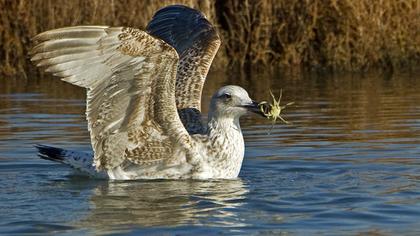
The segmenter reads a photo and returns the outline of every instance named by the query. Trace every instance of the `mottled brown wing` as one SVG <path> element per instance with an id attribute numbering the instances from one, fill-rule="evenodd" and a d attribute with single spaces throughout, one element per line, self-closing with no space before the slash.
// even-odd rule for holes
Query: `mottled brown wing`
<path id="1" fill-rule="evenodd" d="M 180 56 L 180 63 L 179 61 L 176 83 L 176 103 L 182 121 L 187 130 L 191 133 L 198 133 L 204 128 L 201 124 L 201 96 L 204 83 L 213 59 L 217 52 L 221 42 L 215 28 L 205 17 L 202 13 L 194 9 L 180 5 L 174 5 L 160 9 L 149 23 L 147 27 L 147 32 L 152 35 L 163 40 L 170 45 L 175 48 Z"/>
<path id="2" fill-rule="evenodd" d="M 175 147 L 190 148 L 190 137 L 178 117 L 175 100 L 175 88 L 176 72 L 179 58 L 176 51 L 164 41 L 155 38 L 140 30 L 131 28 L 99 26 L 76 26 L 48 31 L 38 35 L 34 38 L 35 46 L 32 51 L 32 59 L 37 65 L 46 67 L 46 71 L 50 72 L 68 82 L 82 87 L 87 88 L 87 117 L 94 154 L 96 167 L 100 169 L 111 169 L 118 166 L 125 160 L 140 164 L 156 163 L 170 157 Z"/>

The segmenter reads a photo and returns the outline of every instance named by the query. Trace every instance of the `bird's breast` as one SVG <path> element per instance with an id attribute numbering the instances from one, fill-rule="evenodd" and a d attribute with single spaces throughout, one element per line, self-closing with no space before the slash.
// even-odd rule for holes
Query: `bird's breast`
<path id="1" fill-rule="evenodd" d="M 221 178 L 230 179 L 237 178 L 241 168 L 244 155 L 244 141 L 242 135 L 242 133 L 235 130 L 235 132 L 227 133 L 222 133 L 220 132 L 216 135 L 210 135 L 204 144 L 198 152 L 200 155 L 200 163 L 195 174 L 202 177 L 199 178 Z"/>

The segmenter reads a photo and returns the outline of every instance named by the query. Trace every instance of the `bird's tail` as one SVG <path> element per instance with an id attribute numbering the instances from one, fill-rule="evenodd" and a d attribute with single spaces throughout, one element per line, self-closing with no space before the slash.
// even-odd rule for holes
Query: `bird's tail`
<path id="1" fill-rule="evenodd" d="M 93 164 L 93 155 L 88 153 L 82 152 L 72 151 L 54 147 L 43 145 L 38 144 L 34 147 L 38 149 L 38 156 L 43 159 L 57 162 L 62 163 L 75 169 L 79 174 L 87 175 L 93 177 L 104 177 L 104 173 L 98 172 L 95 168 Z"/>

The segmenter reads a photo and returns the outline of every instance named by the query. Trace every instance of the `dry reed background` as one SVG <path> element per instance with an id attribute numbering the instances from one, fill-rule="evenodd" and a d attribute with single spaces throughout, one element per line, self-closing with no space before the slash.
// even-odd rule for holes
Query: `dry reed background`
<path id="1" fill-rule="evenodd" d="M 261 66 L 272 66 L 284 68 L 304 68 L 309 69 L 326 68 L 336 70 L 365 70 L 371 68 L 383 68 L 394 69 L 418 67 L 420 60 L 420 13 L 418 0 L 297 0 L 186 0 L 177 1 L 165 0 L 160 1 L 146 0 L 69 0 L 65 1 L 47 0 L 0 0 L 0 73 L 7 76 L 24 75 L 34 69 L 28 59 L 27 53 L 31 45 L 30 38 L 40 32 L 50 29 L 66 26 L 86 24 L 94 24 L 118 26 L 123 25 L 144 28 L 156 10 L 168 4 L 179 3 L 199 9 L 205 13 L 212 23 L 216 25 L 222 37 L 223 45 L 215 61 L 215 67 L 220 68 L 227 64 L 240 67 Z"/>

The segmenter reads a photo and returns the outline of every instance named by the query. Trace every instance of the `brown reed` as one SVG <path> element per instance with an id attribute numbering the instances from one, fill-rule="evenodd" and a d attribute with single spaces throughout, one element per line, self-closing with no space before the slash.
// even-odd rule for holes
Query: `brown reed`
<path id="1" fill-rule="evenodd" d="M 286 0 L 181 0 L 177 1 L 165 0 L 158 1 L 148 0 L 77 0 L 67 1 L 45 0 L 0 0 L 0 74 L 8 76 L 29 73 L 34 69 L 28 58 L 28 50 L 31 46 L 30 38 L 45 30 L 66 26 L 90 24 L 119 26 L 123 25 L 144 28 L 156 10 L 164 6 L 176 3 L 183 4 L 199 9 L 204 12 L 211 22 L 216 25 L 224 43 L 215 60 L 215 67 L 220 68 L 227 64 L 245 67 L 260 65 L 287 68 L 326 68 L 336 70 L 365 70 L 371 68 L 382 68 L 395 69 L 418 66 L 420 61 L 420 8 L 418 0 L 298 0 L 294 1 Z"/>

